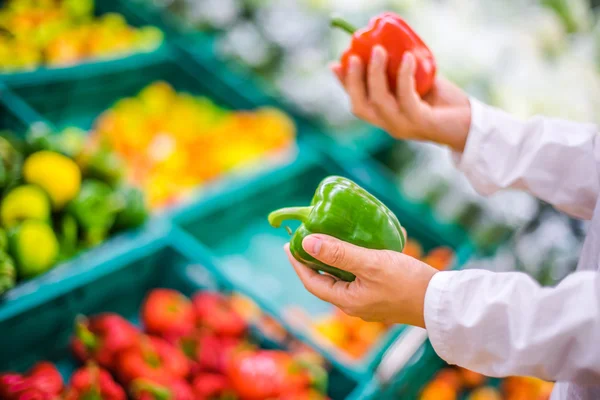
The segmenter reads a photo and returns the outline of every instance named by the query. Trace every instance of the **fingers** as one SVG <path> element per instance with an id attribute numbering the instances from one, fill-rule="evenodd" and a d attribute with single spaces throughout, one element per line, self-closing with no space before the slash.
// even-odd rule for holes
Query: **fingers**
<path id="1" fill-rule="evenodd" d="M 350 58 L 348 70 L 344 82 L 351 101 L 353 114 L 360 118 L 369 122 L 375 123 L 373 110 L 371 108 L 369 103 L 365 81 L 365 73 L 363 64 L 358 56 L 351 56 Z"/>
<path id="2" fill-rule="evenodd" d="M 295 270 L 298 276 L 306 289 L 311 293 L 322 300 L 326 301 L 335 305 L 340 305 L 342 302 L 345 295 L 344 291 L 348 288 L 348 282 L 340 281 L 329 275 L 322 275 L 301 263 L 294 258 L 289 249 L 289 244 L 285 244 L 285 250 L 290 262 Z"/>
<path id="3" fill-rule="evenodd" d="M 416 90 L 415 79 L 414 75 L 416 66 L 416 61 L 414 55 L 407 51 L 404 55 L 398 74 L 397 85 L 397 101 L 403 111 L 409 115 L 415 115 L 418 111 L 420 104 L 420 97 Z"/>
<path id="4" fill-rule="evenodd" d="M 345 86 L 345 80 L 343 74 L 342 67 L 340 63 L 331 63 L 329 67 L 331 71 L 332 71 L 339 81 L 344 88 Z"/>
<path id="5" fill-rule="evenodd" d="M 324 263 L 349 272 L 359 275 L 364 274 L 365 271 L 371 267 L 377 266 L 379 258 L 379 253 L 375 250 L 370 250 L 362 248 L 326 235 L 316 234 L 305 237 L 302 244 L 305 251 L 317 259 Z"/>
<path id="6" fill-rule="evenodd" d="M 387 68 L 388 62 L 388 55 L 384 48 L 380 46 L 375 46 L 373 50 L 371 59 L 368 70 L 368 79 L 369 99 L 371 104 L 379 115 L 389 120 L 390 117 L 398 113 L 398 109 L 395 97 L 391 94 L 388 82 Z"/>

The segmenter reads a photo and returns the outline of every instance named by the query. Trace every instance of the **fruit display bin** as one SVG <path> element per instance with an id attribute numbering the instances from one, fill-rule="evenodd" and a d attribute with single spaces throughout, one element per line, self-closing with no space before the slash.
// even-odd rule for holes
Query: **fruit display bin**
<path id="1" fill-rule="evenodd" d="M 149 84 L 156 81 L 164 81 L 171 85 L 175 90 L 209 98 L 223 108 L 237 110 L 249 110 L 257 108 L 254 104 L 218 82 L 205 72 L 203 68 L 192 62 L 180 59 L 177 49 L 165 49 L 164 58 L 155 58 L 142 65 L 131 64 L 118 70 L 107 70 L 101 69 L 73 71 L 56 76 L 52 81 L 40 82 L 27 82 L 23 81 L 13 85 L 10 90 L 15 95 L 6 99 L 9 107 L 17 108 L 28 124 L 38 121 L 43 121 L 58 129 L 70 126 L 86 129 L 92 128 L 94 120 L 121 98 L 133 96 Z M 191 203 L 196 204 L 231 185 L 253 185 L 263 176 L 278 168 L 287 168 L 296 162 L 303 163 L 298 154 L 311 153 L 303 138 L 308 127 L 300 121 L 296 121 L 296 128 L 299 138 L 297 145 L 273 157 L 264 157 L 258 162 L 245 168 L 223 176 L 204 186 L 191 198 L 162 211 L 166 213 L 176 213 L 185 208 Z"/>
<path id="2" fill-rule="evenodd" d="M 69 339 L 73 332 L 73 322 L 78 314 L 90 315 L 105 312 L 115 312 L 135 323 L 139 323 L 138 311 L 147 291 L 157 287 L 175 289 L 187 295 L 203 289 L 244 294 L 244 288 L 237 288 L 220 275 L 209 259 L 203 259 L 189 244 L 190 240 L 186 235 L 169 225 L 168 233 L 124 256 L 114 259 L 112 264 L 99 269 L 89 270 L 82 274 L 74 284 L 70 278 L 60 283 L 69 289 L 53 293 L 43 306 L 32 307 L 8 319 L 0 321 L 0 328 L 4 334 L 0 349 L 0 370 L 24 371 L 37 361 L 44 360 L 54 361 L 65 378 L 75 370 L 76 366 L 68 348 Z M 329 373 L 330 387 L 329 395 L 334 399 L 345 399 L 354 388 L 356 384 L 333 368 Z M 270 348 L 281 347 L 260 332 L 257 327 L 250 332 L 262 347 Z"/>
<path id="3" fill-rule="evenodd" d="M 318 183 L 328 175 L 344 175 L 356 181 L 388 205 L 408 231 L 411 238 L 415 239 L 427 250 L 440 245 L 449 246 L 455 250 L 457 267 L 464 263 L 471 253 L 470 246 L 457 242 L 452 237 L 437 235 L 416 216 L 411 216 L 393 198 L 385 197 L 370 184 L 354 174 L 344 170 L 321 155 L 315 154 L 313 162 L 307 161 L 286 173 L 274 174 L 255 185 L 242 187 L 217 196 L 197 207 L 191 207 L 175 216 L 175 222 L 187 233 L 196 239 L 204 249 L 198 249 L 214 256 L 214 262 L 226 278 L 236 286 L 245 289 L 253 298 L 258 299 L 276 314 L 285 325 L 297 335 L 312 343 L 336 365 L 350 376 L 360 381 L 369 377 L 387 348 L 405 327 L 401 326 L 392 327 L 371 349 L 362 359 L 352 360 L 339 350 L 317 338 L 305 322 L 299 323 L 294 313 L 295 306 L 299 306 L 305 314 L 316 317 L 330 314 L 335 308 L 308 293 L 290 266 L 282 247 L 290 239 L 284 228 L 273 229 L 267 221 L 268 212 L 281 207 L 306 205 L 310 203 Z M 289 227 L 294 229 L 299 225 L 290 220 Z"/>
<path id="4" fill-rule="evenodd" d="M 314 134 L 311 139 L 337 145 L 332 151 L 339 151 L 343 155 L 343 148 L 360 149 L 371 152 L 381 148 L 388 142 L 388 136 L 383 132 L 367 124 L 359 122 L 348 127 L 340 128 L 333 128 L 325 126 L 319 122 L 304 118 L 296 107 L 285 100 L 270 82 L 259 76 L 246 66 L 239 62 L 230 60 L 226 60 L 219 56 L 216 50 L 216 34 L 209 32 L 200 31 L 190 26 L 175 15 L 154 5 L 150 2 L 141 0 L 121 0 L 123 7 L 129 9 L 147 23 L 160 27 L 167 35 L 170 44 L 179 49 L 183 55 L 203 67 L 208 74 L 231 90 L 236 92 L 256 105 L 272 105 L 283 109 L 311 127 Z"/>
<path id="5" fill-rule="evenodd" d="M 22 83 L 32 84 L 48 82 L 71 74 L 82 75 L 90 74 L 95 75 L 97 71 L 116 70 L 125 69 L 150 63 L 154 60 L 163 58 L 168 52 L 168 45 L 165 39 L 162 44 L 155 50 L 122 55 L 111 58 L 85 60 L 80 63 L 74 65 L 49 67 L 44 66 L 31 70 L 0 73 L 0 81 L 10 85 L 18 85 Z M 131 12 L 130 8 L 126 7 L 118 0 L 104 0 L 95 2 L 95 15 L 101 15 L 107 13 L 115 12 L 124 16 L 128 24 L 135 27 L 139 27 L 148 24 L 135 13 Z"/>

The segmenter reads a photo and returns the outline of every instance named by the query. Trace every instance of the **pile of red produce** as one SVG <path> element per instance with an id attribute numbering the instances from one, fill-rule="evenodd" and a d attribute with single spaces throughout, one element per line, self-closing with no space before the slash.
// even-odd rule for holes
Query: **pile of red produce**
<path id="1" fill-rule="evenodd" d="M 327 374 L 321 366 L 282 350 L 267 350 L 259 348 L 249 339 L 247 321 L 233 308 L 231 298 L 216 292 L 200 291 L 190 299 L 177 291 L 168 289 L 155 289 L 148 294 L 141 308 L 143 331 L 116 313 L 107 313 L 77 319 L 71 343 L 72 353 L 82 365 L 66 383 L 53 363 L 39 362 L 25 374 L 9 373 L 0 374 L 0 400 L 206 400 L 244 400 L 281 399 L 285 400 L 326 399 Z"/>

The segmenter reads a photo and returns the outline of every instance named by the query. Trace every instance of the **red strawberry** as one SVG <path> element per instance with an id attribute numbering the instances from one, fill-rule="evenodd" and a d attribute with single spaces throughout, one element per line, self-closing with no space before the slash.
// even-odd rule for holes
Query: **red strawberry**
<path id="1" fill-rule="evenodd" d="M 117 359 L 115 370 L 123 383 L 127 384 L 136 379 L 142 378 L 154 383 L 167 384 L 176 379 L 183 379 L 189 374 L 189 366 L 187 358 L 181 350 L 162 339 L 145 335 L 137 345 L 121 353 Z"/>
<path id="2" fill-rule="evenodd" d="M 174 290 L 166 289 L 155 289 L 148 294 L 142 306 L 142 320 L 147 332 L 153 334 L 165 337 L 182 336 L 186 335 L 192 332 L 194 328 L 195 317 L 192 305 L 189 299 L 179 292 Z"/>
<path id="3" fill-rule="evenodd" d="M 230 299 L 219 293 L 204 291 L 193 296 L 192 301 L 198 324 L 212 331 L 219 336 L 225 336 L 240 337 L 244 335 L 247 329 L 247 324 L 243 318 L 231 305 Z"/>
<path id="4" fill-rule="evenodd" d="M 58 396 L 62 391 L 64 383 L 61 375 L 55 365 L 49 362 L 38 362 L 27 374 L 27 382 L 33 387 L 38 389 L 43 392 Z"/>
<path id="5" fill-rule="evenodd" d="M 120 352 L 134 345 L 138 340 L 140 334 L 136 327 L 117 314 L 105 313 L 87 319 L 84 317 L 79 317 L 76 323 L 75 335 L 72 339 L 71 345 L 73 352 L 78 359 L 83 362 L 90 360 L 94 361 L 104 368 L 113 368 L 116 356 Z"/>

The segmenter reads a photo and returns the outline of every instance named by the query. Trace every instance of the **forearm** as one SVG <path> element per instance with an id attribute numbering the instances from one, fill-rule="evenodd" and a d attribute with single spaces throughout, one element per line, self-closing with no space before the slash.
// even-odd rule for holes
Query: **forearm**
<path id="1" fill-rule="evenodd" d="M 600 334 L 600 275 L 594 272 L 580 272 L 570 275 L 556 288 L 543 288 L 523 273 L 495 273 L 477 270 L 468 271 L 438 273 L 430 282 L 425 301 L 425 321 L 431 341 L 437 353 L 446 361 L 492 376 L 527 375 L 549 380 L 566 380 L 585 384 L 600 381 L 600 349 L 596 343 Z"/>
<path id="2" fill-rule="evenodd" d="M 501 111 L 472 99 L 471 104 L 472 116 L 469 134 L 463 154 L 458 157 L 458 164 L 478 192 L 488 195 L 500 189 L 515 188 L 529 191 L 535 196 L 578 218 L 590 218 L 600 189 L 597 164 L 600 159 L 600 149 L 597 126 L 590 124 L 583 124 L 554 119 L 537 117 L 526 121 L 520 121 Z"/>

